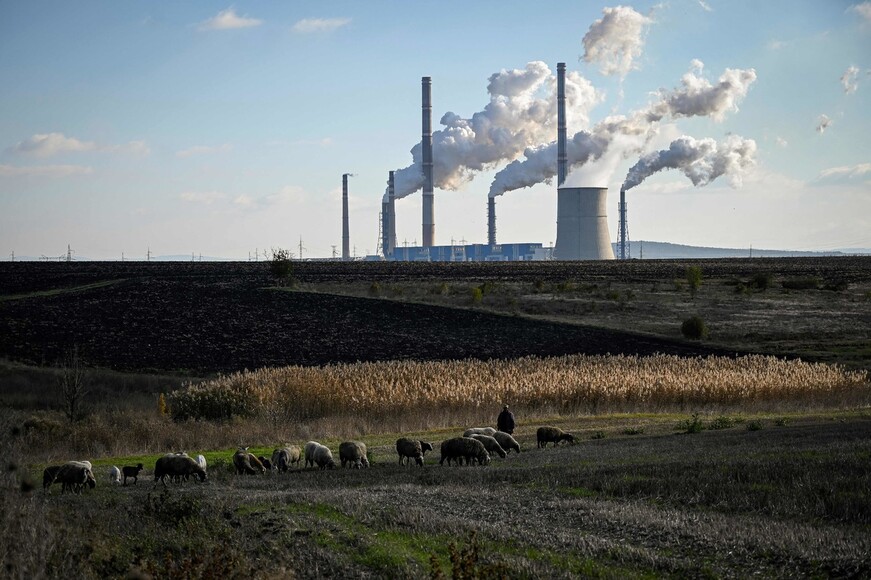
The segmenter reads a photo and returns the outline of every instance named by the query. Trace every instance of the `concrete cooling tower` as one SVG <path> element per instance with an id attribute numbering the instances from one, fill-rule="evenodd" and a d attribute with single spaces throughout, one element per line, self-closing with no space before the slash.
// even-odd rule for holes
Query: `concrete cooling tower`
<path id="1" fill-rule="evenodd" d="M 606 208 L 608 188 L 586 188 L 562 187 L 558 189 L 557 231 L 556 244 L 554 250 L 554 258 L 558 260 L 591 260 L 614 259 L 607 222 Z"/>

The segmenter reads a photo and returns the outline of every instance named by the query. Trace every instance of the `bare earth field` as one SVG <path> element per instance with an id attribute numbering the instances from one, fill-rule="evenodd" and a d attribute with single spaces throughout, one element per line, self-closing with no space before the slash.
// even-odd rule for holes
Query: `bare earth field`
<path id="1" fill-rule="evenodd" d="M 178 422 L 158 412 L 157 395 L 222 373 L 272 366 L 393 360 L 510 359 L 528 355 L 664 353 L 687 357 L 754 352 L 838 364 L 860 371 L 871 370 L 871 258 L 493 264 L 294 263 L 294 285 L 277 288 L 266 263 L 0 263 L 0 448 L 6 468 L 0 476 L 0 560 L 4 577 L 305 578 L 622 578 L 871 577 L 871 386 L 805 399 L 748 399 L 722 408 L 641 408 L 638 413 L 601 415 L 516 408 L 522 453 L 496 458 L 487 466 L 438 466 L 439 443 L 472 425 L 493 423 L 502 401 L 474 408 L 411 412 L 388 417 L 361 416 L 351 401 L 301 421 L 286 412 Z M 237 444 L 266 455 L 287 442 L 301 445 L 316 438 L 338 454 L 338 443 L 349 438 L 367 442 L 372 468 L 361 470 L 292 469 L 291 473 L 235 476 L 228 463 Z M 154 485 L 153 462 L 164 452 L 184 450 L 208 458 L 208 482 Z M 40 489 L 42 467 L 71 459 L 91 459 L 98 484 L 80 495 Z M 83 412 L 70 422 L 60 410 L 57 383 L 70 369 L 52 367 L 74 348 L 87 368 Z M 401 435 L 431 441 L 435 447 L 423 468 L 398 466 L 393 442 Z M 537 450 L 534 433 L 539 425 L 556 425 L 576 435 L 577 444 Z M 146 466 L 137 486 L 110 486 L 108 468 L 140 462 Z M 711 335 L 701 342 L 682 339 L 679 324 L 693 313 L 704 318 Z M 692 297 L 685 278 L 686 266 L 699 266 L 703 283 Z"/>

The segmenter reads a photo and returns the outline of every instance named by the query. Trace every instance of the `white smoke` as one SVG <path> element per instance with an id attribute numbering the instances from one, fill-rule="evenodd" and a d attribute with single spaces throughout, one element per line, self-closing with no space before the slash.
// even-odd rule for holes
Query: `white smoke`
<path id="1" fill-rule="evenodd" d="M 840 78 L 840 80 L 846 94 L 851 94 L 857 91 L 858 85 L 859 68 L 855 66 L 850 66 L 843 74 Z"/>
<path id="2" fill-rule="evenodd" d="M 816 131 L 823 135 L 827 128 L 831 125 L 832 121 L 826 114 L 822 114 L 818 119 L 818 123 L 816 129 Z"/>
<path id="3" fill-rule="evenodd" d="M 722 120 L 727 112 L 737 110 L 737 104 L 747 93 L 756 76 L 755 70 L 727 69 L 715 85 L 700 76 L 704 65 L 699 61 L 693 61 L 691 71 L 682 78 L 682 86 L 670 91 L 661 90 L 657 93 L 658 101 L 627 116 L 611 116 L 595 125 L 591 130 L 578 132 L 567 143 L 567 158 L 569 171 L 604 157 L 611 162 L 589 170 L 598 182 L 607 181 L 608 177 L 600 175 L 618 160 L 641 152 L 646 144 L 657 134 L 658 124 L 665 117 L 675 118 L 699 116 Z M 530 147 L 524 151 L 525 159 L 513 161 L 495 175 L 489 194 L 493 197 L 518 189 L 549 181 L 557 174 L 556 141 L 548 144 Z"/>
<path id="4" fill-rule="evenodd" d="M 619 6 L 603 9 L 603 17 L 592 24 L 583 38 L 584 52 L 583 58 L 585 62 L 598 64 L 601 72 L 606 75 L 618 74 L 623 77 L 634 68 L 634 62 L 641 54 L 644 42 L 644 34 L 646 27 L 652 23 L 652 19 L 639 13 L 630 7 Z"/>
<path id="5" fill-rule="evenodd" d="M 544 62 L 529 62 L 524 69 L 503 70 L 490 76 L 487 89 L 491 99 L 483 110 L 466 119 L 452 112 L 445 113 L 439 122 L 444 128 L 433 133 L 433 176 L 435 188 L 455 190 L 472 180 L 477 173 L 492 167 L 501 162 L 514 160 L 528 147 L 544 142 L 556 132 L 556 77 Z M 589 124 L 589 110 L 602 99 L 590 82 L 577 73 L 573 72 L 566 75 L 566 105 L 573 123 L 584 125 Z M 419 142 L 411 149 L 413 164 L 395 172 L 395 198 L 402 198 L 421 188 L 424 183 L 422 164 L 422 147 Z"/>
<path id="6" fill-rule="evenodd" d="M 756 144 L 754 140 L 731 135 L 719 143 L 710 138 L 698 140 L 688 136 L 683 136 L 673 141 L 667 149 L 653 152 L 642 157 L 629 171 L 622 187 L 625 192 L 642 183 L 647 177 L 666 169 L 677 169 L 687 176 L 696 187 L 705 186 L 724 174 L 734 187 L 740 187 L 747 170 L 755 165 Z"/>

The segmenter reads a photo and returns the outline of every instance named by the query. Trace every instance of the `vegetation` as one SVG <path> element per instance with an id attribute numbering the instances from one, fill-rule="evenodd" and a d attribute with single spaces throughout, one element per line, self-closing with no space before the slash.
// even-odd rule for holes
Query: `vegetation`
<path id="1" fill-rule="evenodd" d="M 292 273 L 293 275 L 293 253 L 287 249 L 277 248 L 271 249 L 272 255 L 269 265 L 271 275 L 279 286 L 290 284 L 293 280 Z"/>
<path id="2" fill-rule="evenodd" d="M 684 337 L 693 340 L 699 340 L 707 337 L 708 331 L 704 321 L 698 316 L 692 316 L 684 321 L 681 326 L 681 331 Z"/>
<path id="3" fill-rule="evenodd" d="M 696 266 L 687 266 L 685 273 L 685 277 L 689 291 L 693 299 L 695 299 L 696 294 L 701 285 L 702 279 L 702 272 L 700 267 Z"/>

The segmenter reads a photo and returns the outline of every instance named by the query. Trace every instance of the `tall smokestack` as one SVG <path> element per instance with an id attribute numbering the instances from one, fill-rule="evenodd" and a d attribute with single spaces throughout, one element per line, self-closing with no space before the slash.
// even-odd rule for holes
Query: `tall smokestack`
<path id="1" fill-rule="evenodd" d="M 388 242 L 389 230 L 389 209 L 387 201 L 382 201 L 382 209 L 380 214 L 381 218 L 381 225 L 380 229 L 381 237 L 380 244 L 382 249 L 382 253 L 385 258 L 389 256 Z"/>
<path id="2" fill-rule="evenodd" d="M 350 174 L 346 173 L 342 176 L 343 193 L 342 196 L 342 226 L 343 230 L 342 239 L 342 260 L 350 260 L 350 247 L 349 224 L 348 184 L 348 179 Z"/>
<path id="3" fill-rule="evenodd" d="M 423 209 L 422 215 L 423 221 L 422 227 L 423 231 L 422 240 L 422 247 L 431 247 L 434 243 L 434 210 L 433 177 L 432 130 L 431 77 L 422 77 L 422 164 L 424 179 L 422 199 Z"/>
<path id="4" fill-rule="evenodd" d="M 618 231 L 618 249 L 621 261 L 628 258 L 629 250 L 628 233 L 627 212 L 627 208 L 625 196 L 625 188 L 621 186 L 620 195 L 620 199 L 618 209 L 619 214 Z"/>
<path id="5" fill-rule="evenodd" d="M 557 188 L 562 187 L 567 175 L 567 134 L 566 111 L 565 76 L 565 63 L 557 63 L 557 89 L 558 121 L 558 133 L 557 137 L 558 145 L 558 157 L 557 161 L 558 177 Z"/>
<path id="6" fill-rule="evenodd" d="M 488 244 L 491 249 L 496 246 L 496 226 L 495 203 L 495 197 L 488 197 L 487 219 L 488 229 Z"/>
<path id="7" fill-rule="evenodd" d="M 389 250 L 389 256 L 394 253 L 396 246 L 396 227 L 395 198 L 395 190 L 394 171 L 389 171 L 388 188 L 388 217 L 389 215 L 388 228 L 387 247 Z"/>

